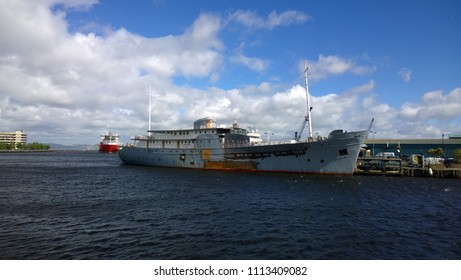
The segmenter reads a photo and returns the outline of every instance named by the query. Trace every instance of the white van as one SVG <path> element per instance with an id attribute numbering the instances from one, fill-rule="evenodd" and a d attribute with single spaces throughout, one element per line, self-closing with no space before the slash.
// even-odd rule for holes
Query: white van
<path id="1" fill-rule="evenodd" d="M 395 157 L 395 153 L 393 152 L 381 152 L 377 154 L 376 157 L 381 157 L 386 158 Z"/>

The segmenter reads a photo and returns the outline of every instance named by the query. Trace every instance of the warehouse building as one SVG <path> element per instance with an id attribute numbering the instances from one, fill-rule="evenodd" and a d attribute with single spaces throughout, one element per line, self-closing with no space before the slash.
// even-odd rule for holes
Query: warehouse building
<path id="1" fill-rule="evenodd" d="M 461 138 L 457 138 L 456 135 L 450 136 L 452 137 L 437 139 L 367 139 L 365 142 L 369 151 L 370 155 L 374 155 L 388 153 L 393 153 L 397 156 L 402 155 L 419 154 L 425 156 L 432 156 L 427 152 L 431 149 L 436 149 L 441 148 L 444 153 L 444 157 L 454 157 L 454 151 L 461 148 Z"/>

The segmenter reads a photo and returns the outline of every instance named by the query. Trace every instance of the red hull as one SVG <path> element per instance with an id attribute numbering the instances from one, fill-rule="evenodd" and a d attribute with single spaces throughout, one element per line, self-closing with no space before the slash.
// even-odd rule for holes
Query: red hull
<path id="1" fill-rule="evenodd" d="M 100 144 L 99 146 L 99 150 L 100 152 L 109 153 L 114 153 L 118 152 L 118 144 Z"/>

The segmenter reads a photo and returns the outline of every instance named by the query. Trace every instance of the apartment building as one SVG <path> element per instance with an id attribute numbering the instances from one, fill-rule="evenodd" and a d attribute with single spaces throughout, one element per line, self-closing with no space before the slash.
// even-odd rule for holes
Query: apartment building
<path id="1" fill-rule="evenodd" d="M 26 144 L 27 142 L 27 135 L 23 132 L 24 131 L 18 130 L 14 132 L 0 132 L 0 143 L 9 143 L 22 144 Z"/>

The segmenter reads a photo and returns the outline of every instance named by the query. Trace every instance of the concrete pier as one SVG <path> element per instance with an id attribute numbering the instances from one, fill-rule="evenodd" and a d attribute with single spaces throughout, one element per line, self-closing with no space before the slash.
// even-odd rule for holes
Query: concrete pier
<path id="1" fill-rule="evenodd" d="M 438 164 L 436 165 L 431 165 L 427 168 L 431 168 L 433 176 L 439 178 L 461 178 L 461 164 L 453 164 L 446 166 L 442 164 Z"/>
<path id="2" fill-rule="evenodd" d="M 461 164 L 451 164 L 447 166 L 443 164 L 431 164 L 426 166 L 422 165 L 414 165 L 402 160 L 398 158 L 363 157 L 358 159 L 354 175 L 372 175 L 395 176 L 425 177 L 448 178 L 461 178 Z"/>

